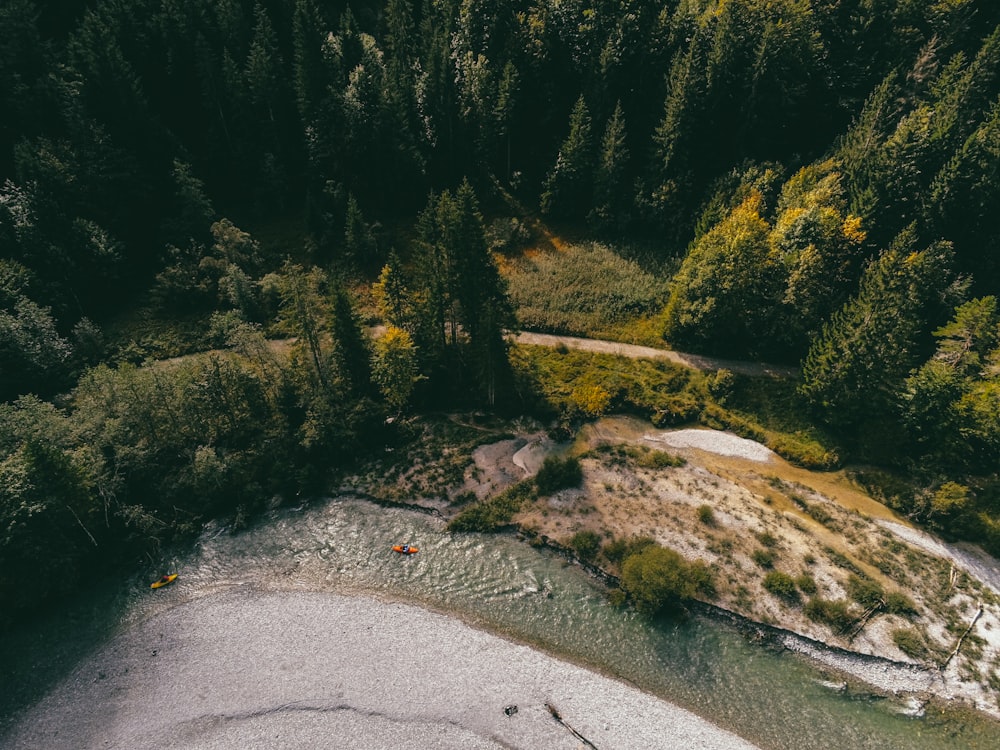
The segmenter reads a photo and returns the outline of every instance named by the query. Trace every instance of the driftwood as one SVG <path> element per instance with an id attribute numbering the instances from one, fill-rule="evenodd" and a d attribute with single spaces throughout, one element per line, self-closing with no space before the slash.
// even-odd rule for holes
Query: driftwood
<path id="1" fill-rule="evenodd" d="M 969 625 L 956 643 L 955 647 L 945 660 L 938 668 L 943 671 L 954 657 L 958 654 L 964 641 L 972 630 L 984 611 L 981 603 L 976 613 Z"/>
<path id="2" fill-rule="evenodd" d="M 546 701 L 545 706 L 556 721 L 566 728 L 571 734 L 587 746 L 595 750 L 597 750 L 596 746 L 585 737 L 568 724 L 561 716 L 555 707 Z"/>
<path id="3" fill-rule="evenodd" d="M 877 613 L 883 609 L 886 605 L 885 600 L 879 600 L 878 602 L 870 606 L 853 625 L 851 631 L 848 636 L 849 641 L 854 639 L 861 631 L 870 619 Z"/>

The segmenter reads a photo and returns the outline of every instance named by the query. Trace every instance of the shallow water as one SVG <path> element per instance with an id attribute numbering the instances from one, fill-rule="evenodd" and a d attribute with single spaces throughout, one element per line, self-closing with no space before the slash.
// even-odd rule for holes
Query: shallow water
<path id="1" fill-rule="evenodd" d="M 28 655 L 79 622 L 114 621 L 124 628 L 181 603 L 238 587 L 368 594 L 419 602 L 612 674 L 693 711 L 767 749 L 852 749 L 997 748 L 998 724 L 981 717 L 904 716 L 902 703 L 873 697 L 862 690 L 837 691 L 827 685 L 832 676 L 789 654 L 778 654 L 751 643 L 729 626 L 697 617 L 654 623 L 607 605 L 602 588 L 580 570 L 548 552 L 532 548 L 511 537 L 446 534 L 439 519 L 412 511 L 382 508 L 360 500 L 337 500 L 306 508 L 279 511 L 255 528 L 233 535 L 220 528 L 206 532 L 193 552 L 177 556 L 167 565 L 182 575 L 175 585 L 152 593 L 145 578 L 133 580 L 128 588 L 103 595 L 102 603 L 54 619 L 30 637 L 23 633 L 7 643 L 21 650 L 13 676 L 40 663 Z M 402 541 L 420 546 L 419 554 L 403 557 L 389 551 L 392 544 Z M 57 677 L 58 664 L 46 667 Z M 51 659 L 73 659 L 69 653 Z"/>

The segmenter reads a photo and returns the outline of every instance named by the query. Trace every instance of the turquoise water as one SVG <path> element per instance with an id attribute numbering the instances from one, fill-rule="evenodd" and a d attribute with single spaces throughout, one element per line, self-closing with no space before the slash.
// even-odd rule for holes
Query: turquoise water
<path id="1" fill-rule="evenodd" d="M 583 572 L 554 555 L 508 537 L 446 534 L 439 519 L 410 511 L 382 508 L 362 501 L 340 500 L 297 510 L 281 511 L 254 529 L 233 535 L 219 529 L 205 534 L 193 552 L 177 556 L 168 565 L 182 575 L 164 597 L 149 592 L 147 577 L 137 577 L 125 591 L 108 595 L 99 613 L 90 608 L 55 620 L 47 626 L 54 629 L 105 616 L 124 627 L 179 602 L 245 586 L 274 590 L 335 591 L 415 601 L 608 673 L 691 710 L 769 750 L 850 749 L 1000 748 L 1000 725 L 977 716 L 904 716 L 901 705 L 858 690 L 835 691 L 823 683 L 832 677 L 792 654 L 779 654 L 750 642 L 729 625 L 698 617 L 653 622 L 607 605 L 602 588 Z M 22 651 L 53 637 L 42 630 L 14 641 Z M 420 554 L 404 557 L 391 552 L 391 545 L 402 541 L 420 546 Z M 30 660 L 22 655 L 15 666 L 23 671 Z"/>

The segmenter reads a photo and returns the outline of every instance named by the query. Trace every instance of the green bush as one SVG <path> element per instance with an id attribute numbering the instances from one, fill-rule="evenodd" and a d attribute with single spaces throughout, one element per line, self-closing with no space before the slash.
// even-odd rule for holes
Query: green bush
<path id="1" fill-rule="evenodd" d="M 776 570 L 771 570 L 765 577 L 763 583 L 764 588 L 775 596 L 788 601 L 793 601 L 798 599 L 798 592 L 795 581 L 790 575 Z"/>
<path id="2" fill-rule="evenodd" d="M 549 495 L 562 489 L 579 486 L 583 478 L 582 470 L 579 459 L 573 455 L 563 458 L 549 455 L 544 461 L 534 479 L 535 485 L 540 495 Z"/>
<path id="3" fill-rule="evenodd" d="M 773 567 L 776 556 L 772 550 L 768 549 L 757 549 L 752 554 L 752 558 L 756 564 L 763 568 L 767 569 Z"/>
<path id="4" fill-rule="evenodd" d="M 686 465 L 686 459 L 660 450 L 652 450 L 641 455 L 637 461 L 638 465 L 646 468 L 659 469 L 680 467 Z"/>
<path id="5" fill-rule="evenodd" d="M 853 623 L 855 619 L 851 611 L 848 600 L 828 600 L 813 596 L 805 605 L 804 612 L 809 619 L 827 625 L 836 632 L 840 633 L 846 631 Z"/>
<path id="6" fill-rule="evenodd" d="M 619 608 L 624 606 L 627 601 L 627 594 L 622 588 L 613 588 L 608 591 L 607 596 L 608 601 L 611 605 L 613 607 Z"/>
<path id="7" fill-rule="evenodd" d="M 885 590 L 878 583 L 867 578 L 852 574 L 849 578 L 847 584 L 848 595 L 855 601 L 864 607 L 867 608 L 884 604 L 886 600 Z"/>
<path id="8" fill-rule="evenodd" d="M 796 585 L 800 591 L 808 595 L 816 594 L 817 589 L 817 585 L 812 575 L 805 573 L 796 578 L 795 581 Z"/>
<path id="9" fill-rule="evenodd" d="M 604 545 L 602 552 L 607 559 L 614 563 L 619 563 L 631 555 L 635 554 L 656 543 L 654 539 L 647 537 L 637 537 L 630 540 L 619 538 L 611 541 Z"/>
<path id="10" fill-rule="evenodd" d="M 451 520 L 448 525 L 448 530 L 454 532 L 488 532 L 495 531 L 510 523 L 525 501 L 533 495 L 533 483 L 529 480 L 525 480 L 492 497 L 466 508 Z"/>
<path id="11" fill-rule="evenodd" d="M 640 611 L 650 613 L 660 611 L 680 601 L 692 598 L 698 593 L 715 591 L 712 570 L 702 562 L 688 563 L 677 551 L 656 545 L 651 545 L 625 559 L 622 571 L 622 584 Z"/>
<path id="12" fill-rule="evenodd" d="M 764 547 L 773 548 L 777 546 L 778 540 L 774 535 L 769 532 L 763 532 L 756 535 L 757 539 Z"/>
<path id="13" fill-rule="evenodd" d="M 894 643 L 903 653 L 912 658 L 920 660 L 926 658 L 929 652 L 928 648 L 924 639 L 918 630 L 914 628 L 900 628 L 892 631 L 892 638 Z"/>
<path id="14" fill-rule="evenodd" d="M 908 596 L 898 591 L 888 592 L 885 598 L 886 605 L 886 609 L 889 613 L 904 616 L 911 616 L 917 613 L 916 605 Z"/>
<path id="15" fill-rule="evenodd" d="M 690 582 L 692 582 L 697 593 L 709 598 L 714 598 L 716 594 L 715 578 L 713 569 L 703 560 L 695 560 L 689 563 L 688 571 L 687 575 Z"/>
<path id="16" fill-rule="evenodd" d="M 593 560 L 600 550 L 600 536 L 595 532 L 591 530 L 585 530 L 575 533 L 570 541 L 570 545 L 583 560 Z"/>
<path id="17" fill-rule="evenodd" d="M 720 369 L 712 377 L 708 378 L 708 385 L 709 391 L 714 399 L 720 404 L 725 404 L 726 401 L 733 393 L 736 381 L 736 377 L 733 372 L 727 369 Z"/>
<path id="18" fill-rule="evenodd" d="M 703 504 L 697 508 L 698 519 L 701 523 L 707 526 L 714 526 L 715 524 L 714 510 L 711 505 Z"/>
<path id="19" fill-rule="evenodd" d="M 658 405 L 652 417 L 652 421 L 655 426 L 664 427 L 685 424 L 698 420 L 704 404 L 692 394 L 685 392 L 665 396 Z"/>

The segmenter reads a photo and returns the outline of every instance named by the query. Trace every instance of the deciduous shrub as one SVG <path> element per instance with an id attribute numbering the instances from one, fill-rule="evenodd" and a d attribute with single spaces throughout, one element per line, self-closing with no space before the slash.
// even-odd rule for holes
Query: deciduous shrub
<path id="1" fill-rule="evenodd" d="M 828 600 L 813 596 L 805 605 L 804 612 L 809 619 L 827 625 L 835 632 L 840 633 L 846 631 L 854 621 L 854 617 L 850 609 L 849 603 L 845 599 L 835 600 Z"/>
<path id="2" fill-rule="evenodd" d="M 529 480 L 525 480 L 492 497 L 466 508 L 448 523 L 449 532 L 466 532 L 470 531 L 487 532 L 494 531 L 510 523 L 513 517 L 520 509 L 522 505 L 533 493 L 533 483 Z"/>
<path id="3" fill-rule="evenodd" d="M 797 577 L 795 580 L 796 585 L 801 592 L 810 595 L 815 594 L 817 590 L 817 585 L 811 574 L 806 573 Z"/>
<path id="4" fill-rule="evenodd" d="M 775 553 L 769 549 L 757 549 L 752 554 L 752 558 L 756 564 L 763 568 L 767 569 L 773 567 L 774 561 L 776 557 Z"/>
<path id="5" fill-rule="evenodd" d="M 595 558 L 600 549 L 600 536 L 595 532 L 591 530 L 585 530 L 575 533 L 570 541 L 570 545 L 582 559 L 590 561 Z"/>
<path id="6" fill-rule="evenodd" d="M 703 504 L 697 508 L 698 519 L 701 523 L 707 526 L 714 526 L 715 522 L 714 511 L 711 505 Z"/>
<path id="7" fill-rule="evenodd" d="M 926 658 L 929 652 L 927 645 L 923 637 L 917 629 L 910 627 L 905 628 L 899 628 L 892 631 L 892 638 L 895 645 L 905 654 L 914 659 L 922 659 Z"/>
<path id="8" fill-rule="evenodd" d="M 870 579 L 851 574 L 847 583 L 847 590 L 850 597 L 855 601 L 866 608 L 885 604 L 886 600 L 885 592 L 881 585 Z"/>
<path id="9" fill-rule="evenodd" d="M 654 539 L 647 537 L 637 537 L 630 540 L 619 538 L 613 540 L 604 545 L 602 551 L 605 557 L 610 561 L 614 563 L 619 563 L 631 555 L 635 554 L 650 546 L 655 544 Z"/>
<path id="10" fill-rule="evenodd" d="M 685 599 L 693 598 L 700 591 L 706 593 L 715 591 L 712 570 L 704 562 L 688 563 L 677 551 L 656 545 L 651 545 L 625 559 L 622 570 L 622 584 L 640 611 L 657 612 Z"/>
<path id="11" fill-rule="evenodd" d="M 789 601 L 794 601 L 798 599 L 798 592 L 795 581 L 790 575 L 776 570 L 771 570 L 765 577 L 763 583 L 764 588 L 779 598 Z"/>
<path id="12" fill-rule="evenodd" d="M 917 613 L 916 604 L 905 594 L 898 591 L 894 591 L 888 593 L 885 597 L 886 608 L 889 613 L 905 616 L 910 616 Z"/>
<path id="13" fill-rule="evenodd" d="M 667 452 L 658 450 L 653 450 L 641 455 L 637 462 L 641 467 L 658 469 L 679 467 L 686 465 L 686 460 L 682 457 L 676 456 Z"/>

